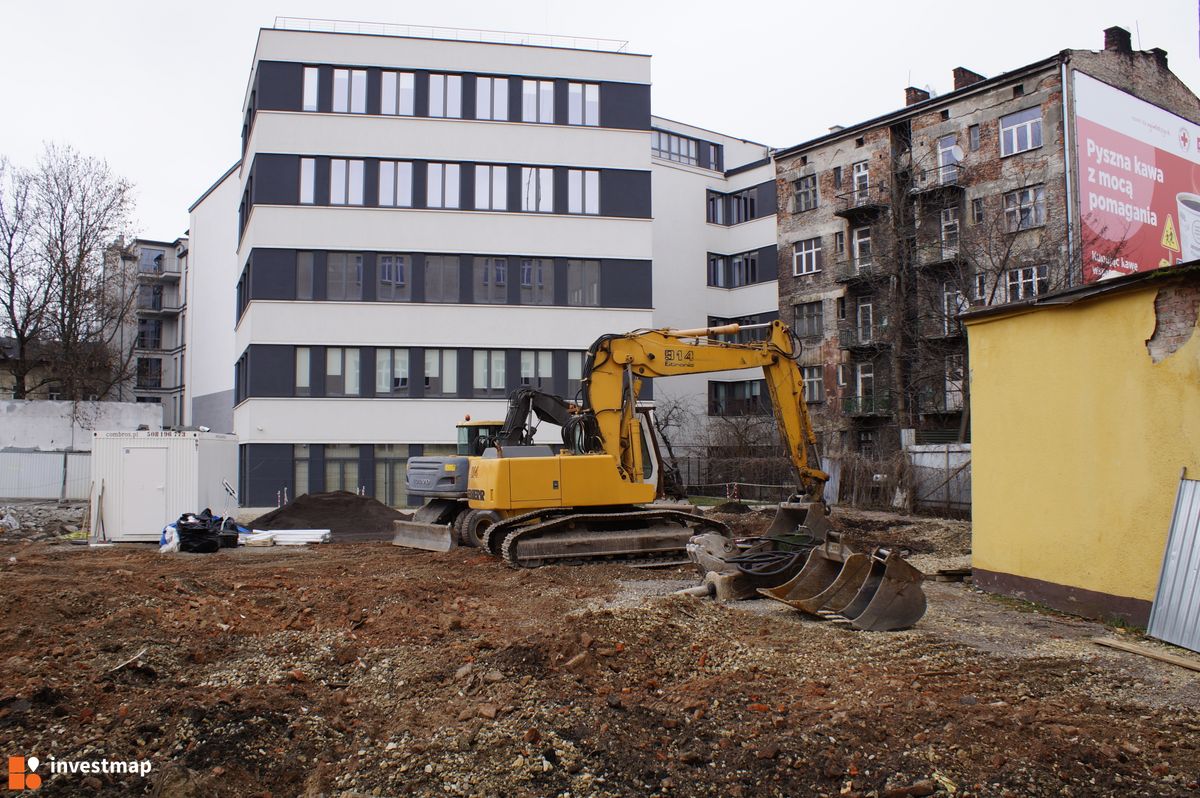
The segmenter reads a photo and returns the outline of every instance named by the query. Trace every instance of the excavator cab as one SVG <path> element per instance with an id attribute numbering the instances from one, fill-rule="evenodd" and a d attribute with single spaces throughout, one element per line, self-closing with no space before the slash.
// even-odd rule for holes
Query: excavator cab
<path id="1" fill-rule="evenodd" d="M 493 445 L 503 425 L 503 421 L 475 421 L 468 416 L 456 426 L 458 436 L 457 445 L 457 454 L 461 456 L 474 457 L 481 456 L 485 450 Z"/>

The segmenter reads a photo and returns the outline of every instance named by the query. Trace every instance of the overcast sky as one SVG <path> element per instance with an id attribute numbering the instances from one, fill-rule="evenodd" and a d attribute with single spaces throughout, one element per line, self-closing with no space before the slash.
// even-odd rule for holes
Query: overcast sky
<path id="1" fill-rule="evenodd" d="M 0 0 L 0 101 L 6 117 L 0 125 L 0 155 L 32 165 L 45 141 L 60 141 L 102 159 L 137 184 L 139 233 L 147 238 L 172 239 L 188 226 L 187 207 L 238 158 L 242 102 L 258 28 L 272 26 L 276 15 L 559 34 L 629 40 L 629 51 L 653 55 L 653 113 L 781 148 L 824 133 L 832 125 L 854 123 L 901 107 L 906 85 L 950 91 L 952 67 L 961 65 L 991 77 L 1067 49 L 1102 49 L 1103 29 L 1116 24 L 1131 30 L 1135 49 L 1167 49 L 1172 70 L 1193 90 L 1200 90 L 1200 70 L 1197 2 L 1187 0 L 987 3 L 863 0 L 858 2 L 613 0 L 585 4 L 566 0 L 440 0 L 436 3 L 343 0 L 336 2 L 239 0 L 184 4 L 170 0 L 85 2 Z"/>

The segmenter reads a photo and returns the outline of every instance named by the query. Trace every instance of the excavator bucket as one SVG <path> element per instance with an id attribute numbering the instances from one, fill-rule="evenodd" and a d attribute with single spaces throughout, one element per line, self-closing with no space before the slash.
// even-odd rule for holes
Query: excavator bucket
<path id="1" fill-rule="evenodd" d="M 800 534 L 822 543 L 830 529 L 827 506 L 821 502 L 781 502 L 778 506 L 776 514 L 770 526 L 764 534 L 765 537 L 780 538 Z"/>
<path id="2" fill-rule="evenodd" d="M 853 552 L 842 544 L 828 543 L 811 552 L 804 568 L 792 579 L 776 588 L 758 590 L 762 594 L 810 614 L 843 619 L 855 628 L 867 631 L 887 631 L 907 628 L 915 624 L 925 613 L 926 599 L 921 587 L 923 574 L 892 551 L 881 557 L 879 551 L 870 556 Z"/>
<path id="3" fill-rule="evenodd" d="M 457 545 L 457 535 L 451 523 L 458 508 L 454 500 L 444 499 L 432 499 L 416 511 L 411 521 L 398 520 L 393 522 L 395 534 L 392 543 L 397 546 L 432 551 L 445 552 Z"/>

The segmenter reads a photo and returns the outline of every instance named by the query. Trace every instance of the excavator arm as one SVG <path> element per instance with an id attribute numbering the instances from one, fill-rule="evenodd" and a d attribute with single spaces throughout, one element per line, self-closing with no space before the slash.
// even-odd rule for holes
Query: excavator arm
<path id="1" fill-rule="evenodd" d="M 590 347 L 584 366 L 583 385 L 584 413 L 594 420 L 593 446 L 617 459 L 623 478 L 634 483 L 641 480 L 642 462 L 641 430 L 635 416 L 636 397 L 642 380 L 656 378 L 756 368 L 762 369 L 779 430 L 796 475 L 798 491 L 818 501 L 829 475 L 819 469 L 815 438 L 803 394 L 803 378 L 797 362 L 800 347 L 788 328 L 780 320 L 768 323 L 769 333 L 765 340 L 740 344 L 712 340 L 716 335 L 731 334 L 748 327 L 736 324 L 687 330 L 644 330 L 621 335 L 604 335 Z"/>

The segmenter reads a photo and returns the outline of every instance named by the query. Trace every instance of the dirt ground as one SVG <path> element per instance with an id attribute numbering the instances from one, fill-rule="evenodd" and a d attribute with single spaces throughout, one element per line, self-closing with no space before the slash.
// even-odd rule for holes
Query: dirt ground
<path id="1" fill-rule="evenodd" d="M 22 541 L 0 548 L 0 752 L 60 760 L 149 759 L 150 775 L 48 776 L 39 795 L 797 796 L 815 795 L 1156 796 L 1196 794 L 1200 777 L 1200 674 L 1090 643 L 1105 627 L 992 598 L 960 583 L 926 583 L 930 611 L 914 629 L 897 633 L 857 633 L 765 601 L 723 605 L 668 594 L 697 580 L 688 569 L 644 571 L 611 564 L 516 571 L 470 548 L 432 555 L 368 542 L 165 556 L 146 546 L 98 548 Z M 906 548 L 927 572 L 967 556 L 966 523 L 843 513 L 837 522 L 848 539 Z"/>

